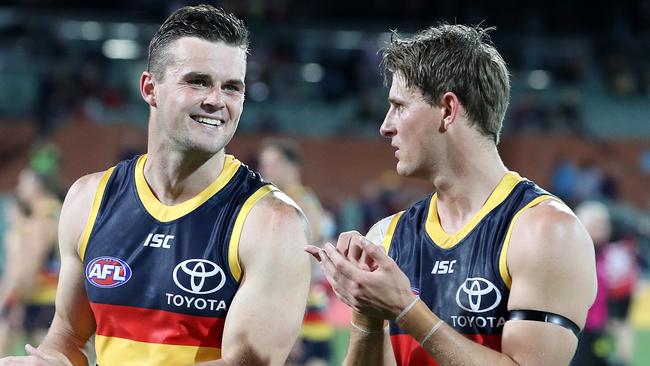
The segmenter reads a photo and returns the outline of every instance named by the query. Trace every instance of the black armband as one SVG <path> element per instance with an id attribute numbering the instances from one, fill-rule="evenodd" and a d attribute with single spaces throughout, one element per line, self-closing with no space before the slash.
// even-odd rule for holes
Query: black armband
<path id="1" fill-rule="evenodd" d="M 531 310 L 514 310 L 509 312 L 509 320 L 522 320 L 537 321 L 551 323 L 559 325 L 573 332 L 576 337 L 580 334 L 580 329 L 578 325 L 571 320 L 561 315 L 553 313 L 543 311 Z"/>

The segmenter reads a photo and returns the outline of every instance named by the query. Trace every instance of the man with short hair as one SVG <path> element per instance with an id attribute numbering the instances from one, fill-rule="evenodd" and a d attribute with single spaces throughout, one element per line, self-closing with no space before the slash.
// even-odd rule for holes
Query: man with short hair
<path id="1" fill-rule="evenodd" d="M 148 71 L 141 73 L 140 92 L 150 108 L 147 154 L 121 163 L 106 171 L 82 177 L 70 188 L 61 213 L 59 233 L 62 265 L 54 320 L 45 341 L 36 350 L 28 346 L 29 357 L 4 359 L 0 364 L 28 364 L 86 365 L 89 358 L 83 347 L 94 333 L 99 365 L 186 365 L 204 362 L 208 365 L 276 365 L 284 362 L 298 334 L 309 286 L 309 262 L 300 248 L 307 243 L 308 227 L 298 207 L 286 196 L 224 150 L 237 128 L 244 100 L 248 31 L 241 20 L 210 5 L 180 8 L 166 20 L 150 42 Z"/>
<path id="2" fill-rule="evenodd" d="M 444 24 L 421 31 L 411 38 L 394 38 L 383 51 L 383 68 L 392 82 L 389 95 L 390 107 L 380 130 L 396 150 L 397 173 L 425 179 L 433 185 L 435 193 L 405 210 L 378 222 L 365 237 L 355 231 L 341 234 L 335 247 L 328 243 L 323 250 L 310 246 L 305 249 L 319 259 L 336 294 L 354 310 L 346 365 L 568 365 L 575 351 L 578 333 L 583 326 L 587 312 L 594 299 L 596 282 L 593 246 L 587 232 L 567 206 L 530 181 L 507 169 L 500 158 L 496 148 L 509 97 L 508 72 L 504 61 L 489 40 L 486 29 Z M 391 322 L 386 331 L 384 321 Z"/>

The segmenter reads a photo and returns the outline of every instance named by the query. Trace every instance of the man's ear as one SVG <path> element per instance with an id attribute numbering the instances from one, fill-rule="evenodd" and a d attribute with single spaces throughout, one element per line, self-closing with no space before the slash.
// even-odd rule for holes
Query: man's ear
<path id="1" fill-rule="evenodd" d="M 452 92 L 445 92 L 440 99 L 440 108 L 442 120 L 441 127 L 440 126 L 441 131 L 445 131 L 449 129 L 456 120 L 458 113 L 460 113 L 461 104 L 456 94 Z"/>
<path id="2" fill-rule="evenodd" d="M 150 72 L 144 71 L 141 76 L 140 81 L 140 91 L 143 98 L 151 107 L 156 107 L 155 85 L 154 81 L 153 76 Z"/>

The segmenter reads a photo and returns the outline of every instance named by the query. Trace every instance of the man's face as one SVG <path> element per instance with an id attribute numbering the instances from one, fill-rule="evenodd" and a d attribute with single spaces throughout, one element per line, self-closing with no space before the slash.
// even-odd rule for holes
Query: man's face
<path id="1" fill-rule="evenodd" d="M 395 155 L 398 161 L 396 170 L 401 175 L 428 178 L 435 163 L 434 139 L 437 135 L 436 131 L 440 124 L 441 116 L 439 109 L 428 104 L 423 98 L 421 92 L 412 88 L 407 88 L 405 80 L 399 73 L 394 73 L 389 94 L 390 106 L 380 130 L 381 135 L 391 139 L 391 145 L 397 149 Z"/>
<path id="2" fill-rule="evenodd" d="M 221 42 L 212 42 L 191 37 L 184 37 L 175 41 L 167 47 L 166 51 L 169 55 L 169 62 L 165 70 L 165 76 L 162 82 L 154 76 L 155 104 L 155 116 L 152 128 L 154 134 L 166 150 L 197 151 L 213 154 L 223 149 L 231 139 L 236 129 L 242 112 L 244 99 L 244 82 L 246 67 L 246 55 L 244 50 L 239 47 L 227 45 Z"/>

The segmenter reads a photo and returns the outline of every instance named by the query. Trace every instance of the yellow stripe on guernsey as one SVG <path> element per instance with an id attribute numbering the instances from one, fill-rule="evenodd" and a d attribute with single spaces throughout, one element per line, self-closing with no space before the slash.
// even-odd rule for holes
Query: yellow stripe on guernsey
<path id="1" fill-rule="evenodd" d="M 499 271 L 502 278 L 507 287 L 510 288 L 512 282 L 507 266 L 507 253 L 510 241 L 511 234 L 513 230 L 514 224 L 520 215 L 527 209 L 537 205 L 542 202 L 548 200 L 555 200 L 562 203 L 560 200 L 553 196 L 547 195 L 542 195 L 534 199 L 522 208 L 515 214 L 510 222 L 507 233 L 504 240 L 499 258 Z"/>
<path id="2" fill-rule="evenodd" d="M 218 359 L 221 357 L 221 350 L 217 348 L 193 346 L 174 345 L 140 342 L 127 339 L 112 337 L 106 337 L 97 335 L 95 341 L 95 345 L 98 352 L 97 356 L 98 360 L 102 360 L 101 366 L 160 365 L 192 365 L 201 362 Z"/>
<path id="3" fill-rule="evenodd" d="M 177 205 L 169 206 L 162 203 L 156 198 L 146 181 L 144 174 L 144 166 L 148 155 L 144 154 L 138 159 L 135 170 L 135 174 L 136 188 L 139 196 L 146 210 L 156 219 L 161 222 L 169 222 L 177 219 L 189 213 L 204 203 L 228 183 L 236 173 L 241 163 L 231 155 L 225 155 L 224 166 L 219 176 L 207 187 L 195 196 L 188 200 Z"/>
<path id="4" fill-rule="evenodd" d="M 392 218 L 383 241 L 383 245 L 386 253 L 388 253 L 391 245 L 393 235 L 397 224 L 404 211 L 403 211 L 396 213 Z"/>
<path id="5" fill-rule="evenodd" d="M 105 190 L 108 181 L 115 167 L 112 167 L 103 173 L 98 186 L 96 190 L 89 215 L 83 232 L 80 241 L 78 252 L 81 259 L 83 261 L 87 244 L 95 222 L 101 203 Z"/>
<path id="6" fill-rule="evenodd" d="M 486 215 L 504 201 L 519 182 L 526 180 L 518 174 L 514 172 L 507 172 L 487 200 L 481 209 L 462 227 L 454 233 L 450 234 L 446 233 L 442 227 L 439 218 L 437 208 L 437 193 L 432 197 L 429 207 L 426 224 L 426 231 L 435 244 L 442 248 L 448 249 L 453 247 L 466 237 Z"/>
<path id="7" fill-rule="evenodd" d="M 236 281 L 240 281 L 241 277 L 241 267 L 239 262 L 238 249 L 239 244 L 245 220 L 254 205 L 263 197 L 270 192 L 279 190 L 277 188 L 271 185 L 266 185 L 261 187 L 245 201 L 235 221 L 230 239 L 228 251 L 228 263 L 232 274 Z"/>

